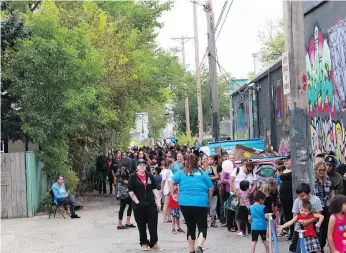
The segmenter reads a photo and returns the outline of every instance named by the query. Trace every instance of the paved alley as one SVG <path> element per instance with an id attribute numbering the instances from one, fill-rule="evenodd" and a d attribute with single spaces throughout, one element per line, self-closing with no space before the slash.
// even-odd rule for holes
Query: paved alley
<path id="1" fill-rule="evenodd" d="M 129 229 L 120 231 L 116 229 L 118 210 L 119 208 L 118 203 L 113 196 L 92 197 L 88 202 L 84 204 L 84 210 L 77 213 L 83 218 L 72 220 L 68 218 L 64 219 L 59 213 L 55 218 L 48 219 L 48 215 L 40 215 L 33 218 L 2 220 L 1 235 L 1 253 L 33 253 L 74 252 L 89 253 L 140 252 L 138 241 L 138 229 Z M 242 253 L 249 252 L 250 241 L 250 237 L 241 238 L 236 236 L 236 233 L 229 233 L 226 228 L 209 228 L 207 241 L 205 245 L 207 249 L 206 253 L 223 252 Z M 159 244 L 166 249 L 164 252 L 189 252 L 184 234 L 172 234 L 170 224 L 163 224 L 162 219 L 160 214 L 159 219 Z M 280 246 L 281 252 L 288 252 L 288 243 L 285 241 L 280 241 Z M 259 243 L 256 252 L 265 252 L 264 247 Z"/>

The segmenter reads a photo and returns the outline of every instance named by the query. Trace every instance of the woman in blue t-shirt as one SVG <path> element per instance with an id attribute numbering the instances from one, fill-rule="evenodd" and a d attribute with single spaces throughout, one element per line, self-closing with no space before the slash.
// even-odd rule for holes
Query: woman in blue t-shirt
<path id="1" fill-rule="evenodd" d="M 206 239 L 207 233 L 207 226 L 208 204 L 209 204 L 213 194 L 213 185 L 207 173 L 201 169 L 198 168 L 198 162 L 194 154 L 188 154 L 184 170 L 181 170 L 176 173 L 169 182 L 170 194 L 172 194 L 173 198 L 179 201 L 180 208 L 184 216 L 187 227 L 187 238 L 190 250 L 190 252 L 203 253 L 203 245 Z M 173 194 L 174 183 L 179 184 L 179 197 Z M 198 246 L 195 250 L 196 230 L 196 225 L 198 228 Z"/>

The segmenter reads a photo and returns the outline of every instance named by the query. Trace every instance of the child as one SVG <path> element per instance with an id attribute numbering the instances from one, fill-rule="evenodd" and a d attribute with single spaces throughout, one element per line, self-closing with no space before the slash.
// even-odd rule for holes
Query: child
<path id="1" fill-rule="evenodd" d="M 304 234 L 305 242 L 305 248 L 307 253 L 317 252 L 321 252 L 321 249 L 318 238 L 315 231 L 313 223 L 311 223 L 307 226 L 303 226 L 300 224 L 302 221 L 306 221 L 313 218 L 317 218 L 318 220 L 317 224 L 315 226 L 319 228 L 323 222 L 324 216 L 320 214 L 313 214 L 312 211 L 312 206 L 309 200 L 302 200 L 302 202 L 300 206 L 300 213 L 293 217 L 293 219 L 278 227 L 278 231 L 281 232 L 283 228 L 289 227 L 290 226 L 297 222 L 296 225 L 301 226 L 301 229 L 305 230 Z"/>
<path id="2" fill-rule="evenodd" d="M 275 192 L 275 187 L 272 185 L 276 183 L 275 182 L 274 179 L 268 179 L 266 183 L 261 186 L 261 190 L 266 196 L 263 203 L 266 208 L 266 209 L 268 212 L 273 214 L 272 217 L 275 222 L 276 216 L 273 210 L 274 206 L 274 203 L 273 192 Z M 268 229 L 267 230 L 267 235 L 269 238 L 269 222 L 267 222 Z M 271 181 L 272 180 L 274 181 Z"/>
<path id="3" fill-rule="evenodd" d="M 331 215 L 329 220 L 328 231 L 328 242 L 331 253 L 342 253 L 346 252 L 346 214 L 345 216 L 346 208 L 346 196 L 342 195 L 337 195 L 331 202 L 329 207 Z"/>
<path id="4" fill-rule="evenodd" d="M 266 252 L 269 252 L 269 245 L 267 241 L 266 240 L 266 230 L 267 226 L 266 222 L 268 218 L 268 214 L 267 216 L 268 211 L 264 205 L 263 204 L 264 200 L 266 196 L 262 191 L 256 191 L 254 195 L 254 199 L 255 203 L 251 206 L 250 206 L 248 219 L 251 221 L 251 228 L 252 228 L 251 232 L 252 238 L 251 249 L 251 253 L 255 252 L 256 245 L 258 240 L 258 236 L 261 236 L 261 238 L 266 250 Z"/>
<path id="5" fill-rule="evenodd" d="M 172 233 L 176 234 L 178 232 L 185 233 L 185 232 L 182 228 L 181 230 L 179 218 L 180 218 L 180 207 L 177 201 L 174 200 L 172 195 L 170 193 L 169 196 L 169 204 L 171 212 L 172 218 Z M 174 186 L 174 195 L 178 196 L 178 186 L 176 183 Z M 175 229 L 175 225 L 177 225 L 177 230 Z"/>
<path id="6" fill-rule="evenodd" d="M 284 224 L 284 220 L 283 211 L 281 207 L 281 205 L 279 197 L 280 186 L 281 182 L 280 177 L 284 170 L 285 170 L 285 166 L 283 165 L 279 165 L 276 169 L 276 176 L 277 194 L 277 206 L 276 210 L 274 207 L 274 214 L 276 215 L 277 219 L 276 218 L 276 223 L 281 224 L 281 225 Z M 278 237 L 282 236 L 288 232 L 283 230 L 283 233 L 279 234 Z"/>
<path id="7" fill-rule="evenodd" d="M 251 231 L 250 225 L 248 221 L 248 210 L 250 206 L 250 201 L 248 196 L 250 192 L 250 185 L 249 181 L 245 180 L 244 180 L 240 182 L 239 187 L 240 185 L 240 190 L 238 190 L 238 191 L 240 195 L 239 211 L 239 215 L 241 222 L 241 229 L 242 231 L 240 235 L 243 236 L 245 236 L 247 231 L 249 235 Z M 247 230 L 248 227 L 248 232 Z"/>

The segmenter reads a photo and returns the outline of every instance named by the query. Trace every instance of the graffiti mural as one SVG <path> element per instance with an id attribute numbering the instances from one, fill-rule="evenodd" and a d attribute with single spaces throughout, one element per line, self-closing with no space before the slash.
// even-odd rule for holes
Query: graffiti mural
<path id="1" fill-rule="evenodd" d="M 346 161 L 346 131 L 345 126 L 343 122 L 338 120 L 333 120 L 329 116 L 325 117 L 315 117 L 311 119 L 310 127 L 311 139 L 311 145 L 314 155 L 316 155 L 323 152 L 334 151 L 340 162 L 345 163 Z"/>
<path id="2" fill-rule="evenodd" d="M 275 91 L 274 89 L 275 95 L 275 107 L 276 123 L 279 125 L 283 124 L 283 113 L 282 111 L 283 107 L 282 96 L 283 96 L 282 92 L 282 88 L 281 79 L 279 80 L 277 80 L 275 84 Z"/>
<path id="3" fill-rule="evenodd" d="M 284 156 L 288 154 L 289 152 L 289 139 L 287 138 L 283 138 L 282 140 L 281 138 L 279 149 L 279 155 Z"/>
<path id="4" fill-rule="evenodd" d="M 335 88 L 335 92 L 338 96 L 341 102 L 341 107 L 346 110 L 346 20 L 342 20 L 339 24 L 333 27 L 329 30 L 330 46 L 332 64 L 333 72 L 333 83 Z"/>
<path id="5" fill-rule="evenodd" d="M 323 35 L 317 26 L 316 26 L 314 30 L 314 34 L 308 45 L 307 50 L 306 57 L 306 61 L 308 88 L 308 100 L 309 114 L 312 118 L 316 113 L 330 113 L 334 117 L 336 112 L 339 108 L 338 105 L 339 101 L 337 96 L 334 96 L 334 89 L 332 79 L 332 71 L 330 53 L 330 49 L 328 43 L 327 37 Z"/>
<path id="6" fill-rule="evenodd" d="M 236 111 L 235 124 L 234 135 L 235 139 L 248 139 L 249 135 L 249 125 L 248 110 L 247 106 L 243 103 L 238 103 L 238 105 Z"/>
<path id="7" fill-rule="evenodd" d="M 340 22 L 329 30 L 327 34 L 323 33 L 318 26 L 314 26 L 313 34 L 308 42 L 306 53 L 306 61 L 308 88 L 308 106 L 310 119 L 311 149 L 314 155 L 324 152 L 334 151 L 339 161 L 345 163 L 346 151 L 346 132 L 343 117 L 343 112 L 346 108 L 346 38 L 346 20 Z"/>
<path id="8" fill-rule="evenodd" d="M 274 161 L 280 157 L 276 157 L 266 158 L 265 157 L 260 159 L 258 158 L 253 159 L 255 166 L 253 173 L 255 173 L 257 177 L 257 188 L 259 189 L 262 185 L 266 183 L 269 178 L 273 178 L 276 179 L 276 170 L 274 166 Z M 237 160 L 236 165 L 236 166 L 241 167 L 241 163 Z"/>

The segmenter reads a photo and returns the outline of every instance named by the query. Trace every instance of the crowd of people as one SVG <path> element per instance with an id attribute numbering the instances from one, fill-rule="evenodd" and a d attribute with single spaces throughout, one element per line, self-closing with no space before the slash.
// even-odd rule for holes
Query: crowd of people
<path id="1" fill-rule="evenodd" d="M 306 183 L 299 184 L 296 189 L 297 199 L 293 196 L 291 157 L 288 155 L 275 161 L 276 174 L 275 178 L 270 178 L 258 189 L 254 161 L 243 159 L 240 164 L 236 163 L 234 154 L 224 153 L 209 156 L 199 151 L 199 147 L 194 147 L 164 144 L 163 146 L 133 148 L 126 152 L 114 151 L 106 157 L 99 157 L 96 165 L 99 177 L 99 194 L 106 194 L 106 181 L 107 175 L 110 188 L 109 194 L 113 194 L 113 188 L 120 202 L 118 229 L 127 229 L 137 227 L 131 223 L 132 208 L 140 237 L 141 250 L 162 250 L 158 243 L 157 225 L 158 221 L 158 212 L 162 212 L 163 222 L 172 224 L 172 233 L 186 233 L 190 252 L 203 253 L 208 228 L 220 227 L 234 233 L 241 237 L 252 236 L 251 252 L 255 252 L 256 246 L 259 236 L 267 252 L 269 252 L 268 234 L 268 220 L 272 218 L 277 228 L 277 235 L 291 241 L 289 251 L 296 252 L 299 230 L 304 230 L 306 252 L 324 252 L 327 242 L 331 253 L 346 253 L 346 208 L 345 183 L 346 165 L 342 164 L 338 165 L 334 153 L 318 155 L 315 159 L 313 168 L 315 181 L 310 184 Z M 127 220 L 124 226 L 122 220 L 127 205 Z M 186 224 L 187 232 L 181 226 L 182 220 Z M 148 240 L 147 227 L 151 236 Z"/>

